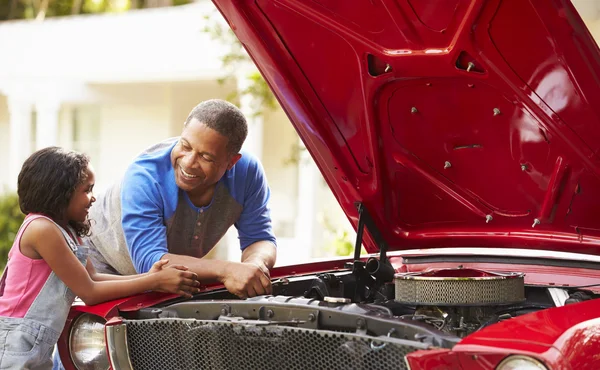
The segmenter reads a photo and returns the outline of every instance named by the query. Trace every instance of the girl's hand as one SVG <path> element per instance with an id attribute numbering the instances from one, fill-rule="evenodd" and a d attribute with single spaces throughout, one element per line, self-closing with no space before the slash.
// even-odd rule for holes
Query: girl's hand
<path id="1" fill-rule="evenodd" d="M 160 260 L 154 263 L 150 270 L 149 269 L 148 274 L 150 274 L 158 272 L 162 270 L 169 261 L 168 259 L 163 259 L 165 260 Z M 169 268 L 175 268 L 183 271 L 187 271 L 188 267 L 187 266 L 179 265 L 173 265 L 166 267 Z"/>
<path id="2" fill-rule="evenodd" d="M 155 287 L 153 290 L 161 292 L 178 294 L 189 298 L 194 294 L 200 292 L 200 284 L 196 273 L 188 271 L 185 266 L 174 265 L 167 268 L 163 268 L 159 271 L 155 272 L 151 275 L 155 280 Z M 156 264 L 152 267 L 154 268 Z"/>
<path id="3" fill-rule="evenodd" d="M 162 268 L 170 261 L 167 259 L 163 260 L 160 260 L 154 263 L 150 270 L 149 269 L 148 274 L 150 274 L 158 272 L 162 270 Z"/>

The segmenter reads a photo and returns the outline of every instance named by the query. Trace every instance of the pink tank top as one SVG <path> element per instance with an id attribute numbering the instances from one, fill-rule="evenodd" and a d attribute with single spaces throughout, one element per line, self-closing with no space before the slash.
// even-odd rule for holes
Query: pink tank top
<path id="1" fill-rule="evenodd" d="M 32 259 L 22 254 L 20 250 L 20 243 L 23 233 L 29 224 L 34 220 L 38 218 L 45 218 L 53 222 L 50 218 L 39 214 L 29 214 L 25 219 L 15 239 L 9 254 L 9 259 L 5 269 L 5 285 L 3 293 L 0 297 L 0 316 L 8 317 L 23 318 L 46 282 L 52 271 L 49 265 L 42 259 Z"/>

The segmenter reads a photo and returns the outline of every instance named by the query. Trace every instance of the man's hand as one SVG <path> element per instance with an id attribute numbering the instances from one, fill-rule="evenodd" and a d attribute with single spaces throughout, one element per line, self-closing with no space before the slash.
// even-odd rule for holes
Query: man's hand
<path id="1" fill-rule="evenodd" d="M 228 291 L 241 298 L 247 298 L 262 295 L 272 294 L 272 289 L 271 282 L 269 277 L 257 263 L 247 262 L 238 263 L 236 262 L 230 262 L 225 267 L 222 278 L 222 282 Z"/>
<path id="2" fill-rule="evenodd" d="M 253 264 L 256 266 L 270 279 L 270 273 L 269 269 L 262 260 L 248 260 L 247 261 L 243 261 L 242 263 L 246 263 Z"/>

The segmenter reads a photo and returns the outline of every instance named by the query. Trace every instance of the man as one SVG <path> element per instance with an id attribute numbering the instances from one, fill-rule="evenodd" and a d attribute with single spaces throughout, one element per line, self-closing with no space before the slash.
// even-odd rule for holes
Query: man
<path id="1" fill-rule="evenodd" d="M 170 264 L 183 264 L 196 273 L 201 281 L 220 281 L 232 293 L 242 298 L 272 293 L 269 272 L 276 260 L 276 240 L 273 234 L 268 204 L 270 193 L 261 164 L 252 154 L 239 152 L 247 135 L 247 123 L 241 111 L 232 104 L 222 100 L 209 100 L 201 103 L 190 112 L 179 138 L 170 139 L 153 146 L 137 157 L 127 170 L 122 181 L 106 191 L 90 210 L 92 234 L 89 240 L 95 266 L 100 271 L 124 274 L 145 273 L 159 259 L 168 259 Z M 232 224 L 237 227 L 242 253 L 241 262 L 202 259 L 223 236 Z"/>

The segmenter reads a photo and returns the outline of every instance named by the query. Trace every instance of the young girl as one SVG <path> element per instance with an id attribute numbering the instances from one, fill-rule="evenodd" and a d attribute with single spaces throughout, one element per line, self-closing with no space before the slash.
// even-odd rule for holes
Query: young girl
<path id="1" fill-rule="evenodd" d="M 166 261 L 157 262 L 147 274 L 128 276 L 114 276 L 97 273 L 87 256 L 87 248 L 82 246 L 80 237 L 89 233 L 88 211 L 95 199 L 93 195 L 94 175 L 87 156 L 55 147 L 50 147 L 35 152 L 24 163 L 18 178 L 18 192 L 20 207 L 23 213 L 27 215 L 17 235 L 9 255 L 9 260 L 0 281 L 0 369 L 52 369 L 52 351 L 64 326 L 71 305 L 76 295 L 90 305 L 151 290 L 174 293 L 188 296 L 199 291 L 197 276 L 182 266 L 162 269 Z"/>

